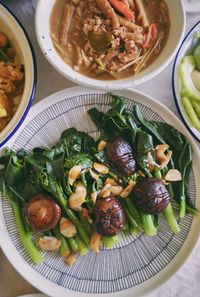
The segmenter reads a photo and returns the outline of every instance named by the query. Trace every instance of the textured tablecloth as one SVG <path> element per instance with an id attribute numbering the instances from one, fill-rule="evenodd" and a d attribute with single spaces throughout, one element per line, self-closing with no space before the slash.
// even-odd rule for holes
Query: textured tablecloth
<path id="1" fill-rule="evenodd" d="M 24 25 L 30 37 L 36 54 L 38 69 L 38 81 L 36 97 L 34 103 L 55 92 L 74 85 L 74 84 L 64 78 L 56 71 L 51 67 L 42 54 L 38 46 L 35 33 L 34 20 L 34 14 L 37 1 L 23 0 L 4 0 L 0 2 L 1 3 L 6 4 L 11 9 Z M 200 296 L 200 242 L 190 258 L 176 275 L 160 288 L 147 296 L 149 297 L 187 297 Z M 38 291 L 25 281 L 13 268 L 0 250 L 0 297 L 15 297 L 18 295 L 36 292 Z M 173 99 L 171 78 L 173 61 L 164 71 L 152 80 L 145 84 L 144 84 L 137 88 L 138 90 L 142 91 L 163 103 L 177 115 L 177 111 Z M 200 18 L 200 13 L 194 14 L 187 14 L 187 32 Z"/>

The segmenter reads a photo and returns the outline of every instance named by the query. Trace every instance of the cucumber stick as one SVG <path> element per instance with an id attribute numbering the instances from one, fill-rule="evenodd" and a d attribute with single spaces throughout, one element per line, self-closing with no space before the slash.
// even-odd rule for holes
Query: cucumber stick
<path id="1" fill-rule="evenodd" d="M 193 55 L 196 66 L 196 67 L 200 72 L 200 45 L 198 45 L 194 51 Z"/>
<path id="2" fill-rule="evenodd" d="M 187 97 L 193 100 L 199 100 L 200 102 L 200 91 L 195 87 L 193 82 L 192 79 L 192 72 L 195 68 L 196 67 L 193 56 L 192 55 L 190 56 L 186 56 L 184 57 L 182 62 L 180 65 L 179 74 L 180 72 L 180 77 L 182 85 L 182 89 L 181 93 L 182 97 Z"/>
<path id="3" fill-rule="evenodd" d="M 188 97 L 185 96 L 181 98 L 181 102 L 185 110 L 185 111 L 193 126 L 200 131 L 200 121 L 198 117 L 192 104 L 192 103 Z"/>
<path id="4" fill-rule="evenodd" d="M 192 100 L 192 104 L 196 113 L 196 114 L 198 117 L 199 119 L 200 117 L 200 101 Z"/>

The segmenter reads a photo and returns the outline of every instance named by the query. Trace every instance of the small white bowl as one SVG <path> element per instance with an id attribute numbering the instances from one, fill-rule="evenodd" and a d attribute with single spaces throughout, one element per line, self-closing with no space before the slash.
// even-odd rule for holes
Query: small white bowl
<path id="1" fill-rule="evenodd" d="M 114 80 L 99 80 L 90 78 L 75 71 L 68 65 L 64 62 L 55 49 L 50 36 L 50 18 L 52 10 L 56 0 L 39 0 L 37 5 L 35 22 L 37 38 L 42 51 L 48 60 L 52 65 L 55 68 L 64 76 L 75 83 L 86 86 L 101 89 L 110 89 L 114 90 L 134 87 L 151 79 L 158 74 L 170 63 L 181 43 L 185 30 L 185 15 L 183 5 L 181 0 L 165 0 L 169 10 L 171 26 L 168 38 L 164 48 L 154 62 L 138 74 L 137 77 L 133 76 L 124 79 Z"/>
<path id="2" fill-rule="evenodd" d="M 181 82 L 178 74 L 179 70 L 178 69 L 184 56 L 185 56 L 192 53 L 194 49 L 197 45 L 197 42 L 199 45 L 199 41 L 193 37 L 194 33 L 200 31 L 200 20 L 199 22 L 194 25 L 194 26 L 189 32 L 184 39 L 177 53 L 173 67 L 172 80 L 173 91 L 175 103 L 180 116 L 183 122 L 189 131 L 196 140 L 200 142 L 200 131 L 193 127 L 190 120 L 187 115 L 184 108 L 181 103 Z"/>
<path id="3" fill-rule="evenodd" d="M 0 4 L 0 31 L 5 33 L 8 37 L 12 43 L 16 51 L 20 58 L 21 63 L 24 65 L 25 71 L 25 79 L 24 88 L 21 100 L 18 108 L 15 114 L 11 120 L 8 124 L 0 134 L 0 147 L 2 147 L 14 134 L 18 129 L 23 122 L 32 104 L 35 92 L 37 76 L 36 61 L 32 46 L 28 36 L 25 30 L 22 25 L 16 17 L 2 4 Z"/>

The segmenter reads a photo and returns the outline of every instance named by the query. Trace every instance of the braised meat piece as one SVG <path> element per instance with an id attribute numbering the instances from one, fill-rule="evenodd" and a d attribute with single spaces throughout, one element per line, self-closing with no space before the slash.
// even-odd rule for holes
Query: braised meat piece
<path id="1" fill-rule="evenodd" d="M 45 194 L 42 193 L 37 195 L 30 199 L 26 205 L 25 209 L 25 213 L 26 219 L 28 223 L 34 230 L 41 231 L 47 231 L 51 229 L 57 224 L 60 219 L 61 215 L 61 209 L 59 205 L 53 200 L 53 198 Z"/>
<path id="2" fill-rule="evenodd" d="M 110 196 L 105 198 L 103 197 L 98 197 L 98 198 L 95 205 L 95 209 L 94 213 L 95 217 L 94 225 L 95 231 L 101 235 L 106 236 L 112 236 L 118 233 L 124 227 L 125 219 L 125 214 L 121 204 L 118 198 L 114 196 Z"/>
<path id="3" fill-rule="evenodd" d="M 119 137 L 112 140 L 107 144 L 106 151 L 108 157 L 111 162 L 116 168 L 118 171 L 126 176 L 131 176 L 134 172 L 136 167 L 136 163 L 134 159 L 132 149 L 130 145 L 126 140 L 121 137 Z"/>
<path id="4" fill-rule="evenodd" d="M 170 199 L 170 195 L 162 180 L 157 178 L 146 178 L 137 183 L 133 190 L 133 194 L 134 200 L 139 210 L 140 210 L 145 213 L 153 214 L 157 214 L 161 212 L 165 209 L 168 204 Z"/>

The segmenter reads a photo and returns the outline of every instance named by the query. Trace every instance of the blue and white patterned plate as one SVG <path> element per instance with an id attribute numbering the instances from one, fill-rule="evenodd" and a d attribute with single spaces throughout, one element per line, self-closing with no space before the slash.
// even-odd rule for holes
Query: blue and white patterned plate
<path id="1" fill-rule="evenodd" d="M 51 296 L 58 297 L 71 296 L 80 297 L 99 295 L 109 297 L 142 296 L 159 286 L 176 272 L 188 257 L 197 241 L 199 233 L 199 223 L 189 215 L 180 221 L 181 232 L 177 236 L 173 235 L 162 218 L 159 223 L 160 227 L 157 237 L 148 237 L 143 234 L 135 237 L 130 236 L 121 238 L 123 240 L 110 250 L 103 248 L 98 255 L 92 252 L 83 257 L 79 257 L 75 264 L 68 268 L 58 253 L 42 252 L 46 262 L 40 265 L 33 264 L 21 245 L 11 207 L 2 196 L 0 206 L 0 243 L 4 252 L 12 264 L 24 278 L 41 291 Z M 48 97 L 33 107 L 27 120 L 9 144 L 15 150 L 23 148 L 29 151 L 36 146 L 52 147 L 59 138 L 62 131 L 69 127 L 75 127 L 97 137 L 98 132 L 87 114 L 87 110 L 95 106 L 100 110 L 105 111 L 109 108 L 111 97 L 104 92 L 77 87 L 59 92 Z M 187 136 L 193 147 L 194 164 L 189 184 L 189 191 L 191 200 L 200 207 L 200 198 L 199 176 L 200 160 L 198 148 L 181 122 L 167 109 L 157 101 L 141 93 L 126 90 L 113 93 L 126 97 L 129 109 L 135 104 L 139 104 L 143 115 L 149 119 L 167 122 L 174 126 Z M 33 239 L 38 238 L 36 233 Z"/>

